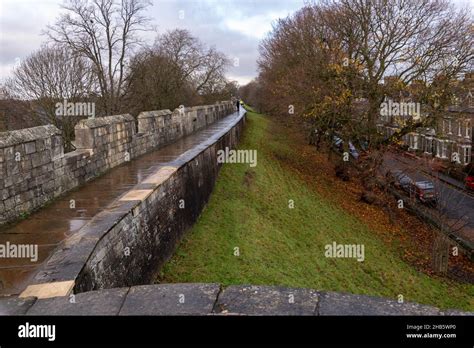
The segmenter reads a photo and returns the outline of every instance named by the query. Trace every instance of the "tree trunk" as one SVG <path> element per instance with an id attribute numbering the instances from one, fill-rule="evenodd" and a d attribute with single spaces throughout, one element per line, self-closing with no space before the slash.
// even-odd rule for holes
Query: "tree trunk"
<path id="1" fill-rule="evenodd" d="M 450 243 L 448 237 L 441 232 L 437 231 L 435 233 L 433 244 L 433 253 L 432 257 L 433 265 L 432 265 L 434 272 L 441 274 L 447 274 L 449 257 Z"/>

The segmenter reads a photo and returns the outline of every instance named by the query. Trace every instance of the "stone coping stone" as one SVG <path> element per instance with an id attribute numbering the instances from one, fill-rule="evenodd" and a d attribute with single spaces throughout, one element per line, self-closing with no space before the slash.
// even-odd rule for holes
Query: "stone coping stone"
<path id="1" fill-rule="evenodd" d="M 24 298 L 14 297 L 0 297 L 0 315 L 24 315 L 27 311 L 35 302 L 37 298 L 31 297 Z"/>
<path id="2" fill-rule="evenodd" d="M 90 236 L 85 236 L 81 234 L 74 235 L 62 242 L 48 260 L 44 266 L 40 268 L 39 272 L 35 276 L 35 280 L 38 284 L 76 279 L 90 255 L 96 246 L 98 239 Z"/>
<path id="3" fill-rule="evenodd" d="M 163 109 L 165 110 L 158 110 L 141 112 L 137 117 L 139 119 L 156 117 L 169 115 L 173 112 L 172 111 L 168 109 Z"/>
<path id="4" fill-rule="evenodd" d="M 131 288 L 121 309 L 120 315 L 168 315 L 172 316 L 181 315 L 206 315 L 211 314 L 217 297 L 220 290 L 220 284 L 209 284 L 193 283 L 191 284 L 163 284 L 136 286 Z"/>
<path id="5" fill-rule="evenodd" d="M 0 148 L 4 148 L 41 139 L 46 139 L 51 137 L 55 135 L 60 136 L 61 132 L 58 128 L 53 125 L 44 125 L 40 126 L 5 132 L 0 132 Z"/>
<path id="6" fill-rule="evenodd" d="M 134 122 L 135 120 L 133 116 L 129 114 L 123 114 L 121 115 L 117 115 L 85 119 L 81 120 L 76 124 L 75 128 L 95 128 L 104 126 L 108 126 L 116 123 L 125 122 Z"/>
<path id="7" fill-rule="evenodd" d="M 393 300 L 379 297 L 319 291 L 311 289 L 293 288 L 278 286 L 258 286 L 246 285 L 230 286 L 222 290 L 219 284 L 211 283 L 195 283 L 175 284 L 169 283 L 98 290 L 63 296 L 44 299 L 11 297 L 0 297 L 0 315 L 126 315 L 165 316 L 190 315 L 213 316 L 252 316 L 269 315 L 273 316 L 292 315 L 303 316 L 307 315 L 356 316 L 371 315 L 376 316 L 399 315 L 412 315 L 419 316 L 432 315 L 473 316 L 474 312 L 465 312 L 454 309 L 441 311 L 434 307 L 412 303 L 404 303 L 400 304 Z"/>
<path id="8" fill-rule="evenodd" d="M 309 289 L 304 289 L 290 288 L 275 286 L 257 286 L 230 286 L 223 290 L 218 299 L 215 309 L 216 313 L 226 314 L 227 313 L 231 314 L 235 313 L 249 315 L 287 315 L 308 316 L 315 315 L 318 302 L 318 295 L 317 291 Z"/>
<path id="9" fill-rule="evenodd" d="M 27 312 L 27 315 L 37 315 L 35 316 L 47 315 L 118 315 L 121 307 L 130 288 L 115 288 L 81 293 L 71 296 L 58 297 L 46 299 L 38 299 Z"/>
<path id="10" fill-rule="evenodd" d="M 46 283 L 29 285 L 19 296 L 20 298 L 31 297 L 35 297 L 39 299 L 43 299 L 48 298 L 66 296 L 71 294 L 74 286 L 74 281 L 70 280 L 65 280 L 67 281 L 63 281 Z"/>
<path id="11" fill-rule="evenodd" d="M 379 297 L 330 292 L 320 292 L 318 311 L 319 315 L 325 316 L 328 315 L 340 315 L 373 316 L 396 315 L 402 316 L 407 315 L 439 315 L 441 314 L 438 308 L 430 306 L 407 302 L 408 303 L 399 303 L 394 300 Z"/>
<path id="12" fill-rule="evenodd" d="M 474 312 L 464 312 L 459 310 L 453 309 L 450 309 L 442 311 L 441 312 L 442 315 L 451 316 L 474 316 Z"/>

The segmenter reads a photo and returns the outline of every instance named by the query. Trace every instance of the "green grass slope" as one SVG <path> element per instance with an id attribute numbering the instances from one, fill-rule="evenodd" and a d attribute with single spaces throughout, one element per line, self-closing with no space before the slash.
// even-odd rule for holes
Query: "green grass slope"
<path id="1" fill-rule="evenodd" d="M 473 311 L 474 286 L 431 277 L 417 271 L 402 260 L 395 250 L 390 250 L 364 223 L 319 195 L 294 174 L 281 167 L 275 155 L 290 156 L 294 150 L 287 139 L 275 139 L 269 130 L 270 118 L 249 111 L 246 127 L 239 149 L 256 149 L 258 153 L 258 165 L 251 169 L 248 164 L 224 164 L 210 200 L 197 223 L 180 245 L 175 255 L 165 266 L 158 282 L 217 282 L 227 285 L 234 284 L 279 285 L 383 296 L 395 298 L 402 294 L 405 301 L 413 301 L 445 308 L 458 308 Z M 365 248 L 365 261 L 360 262 L 352 258 L 326 258 L 324 246 L 335 241 L 340 244 L 363 244 Z M 294 201 L 294 209 L 289 209 L 289 200 Z M 236 247 L 240 253 L 236 257 Z"/>

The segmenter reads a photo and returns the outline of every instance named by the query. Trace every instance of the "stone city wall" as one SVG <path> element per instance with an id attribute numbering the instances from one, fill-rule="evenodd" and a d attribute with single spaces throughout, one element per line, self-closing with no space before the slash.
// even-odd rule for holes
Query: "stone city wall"
<path id="1" fill-rule="evenodd" d="M 217 162 L 217 154 L 220 149 L 235 148 L 242 134 L 245 121 L 245 112 L 229 121 L 189 150 L 169 161 L 161 164 L 147 177 L 108 206 L 77 232 L 62 242 L 35 276 L 34 282 L 20 296 L 39 296 L 45 293 L 58 295 L 64 295 L 71 292 L 79 293 L 92 290 L 146 284 L 153 282 L 164 263 L 171 257 L 177 245 L 187 230 L 194 224 L 209 198 L 222 163 Z"/>
<path id="2" fill-rule="evenodd" d="M 137 121 L 130 115 L 119 115 L 81 120 L 75 127 L 76 151 L 64 154 L 61 132 L 53 125 L 42 126 L 0 133 L 0 224 L 10 222 L 25 216 L 54 198 L 131 159 L 190 134 L 234 112 L 234 105 L 230 100 L 212 105 L 180 108 L 173 112 L 166 110 L 143 112 L 138 116 Z"/>

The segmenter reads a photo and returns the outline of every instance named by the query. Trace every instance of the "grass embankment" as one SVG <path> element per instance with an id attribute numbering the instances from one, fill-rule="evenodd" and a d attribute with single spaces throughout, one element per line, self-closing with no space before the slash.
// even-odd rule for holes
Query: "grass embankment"
<path id="1" fill-rule="evenodd" d="M 383 296 L 395 298 L 400 294 L 404 296 L 404 300 L 434 305 L 443 308 L 459 308 L 473 311 L 474 286 L 430 276 L 420 272 L 402 260 L 399 250 L 384 241 L 378 230 L 352 212 L 340 207 L 326 194 L 319 192 L 318 186 L 327 185 L 324 178 L 311 183 L 297 168 L 290 168 L 285 160 L 298 161 L 300 149 L 282 133 L 271 119 L 249 111 L 245 131 L 239 149 L 258 149 L 258 165 L 251 169 L 248 164 L 227 164 L 223 166 L 210 201 L 196 224 L 183 241 L 172 259 L 166 264 L 160 277 L 159 282 L 217 282 L 226 285 L 234 284 L 279 285 Z M 335 242 L 342 244 L 363 244 L 365 248 L 365 262 L 359 262 L 355 259 L 325 258 L 325 245 Z M 289 200 L 294 201 L 294 209 L 289 209 Z M 239 249 L 240 256 L 235 256 L 235 248 Z M 344 197 L 344 192 L 338 192 L 337 197 Z M 338 188 L 325 187 L 326 192 L 332 190 Z"/>

